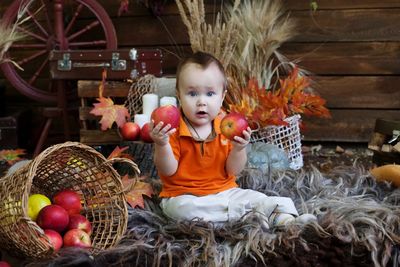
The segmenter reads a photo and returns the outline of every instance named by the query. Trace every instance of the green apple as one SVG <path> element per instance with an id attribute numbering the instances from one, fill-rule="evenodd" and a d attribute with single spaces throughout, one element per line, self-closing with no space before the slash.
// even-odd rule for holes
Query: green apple
<path id="1" fill-rule="evenodd" d="M 41 209 L 51 204 L 51 202 L 49 198 L 42 194 L 32 194 L 28 199 L 28 216 L 34 221 L 36 221 L 36 219 Z"/>

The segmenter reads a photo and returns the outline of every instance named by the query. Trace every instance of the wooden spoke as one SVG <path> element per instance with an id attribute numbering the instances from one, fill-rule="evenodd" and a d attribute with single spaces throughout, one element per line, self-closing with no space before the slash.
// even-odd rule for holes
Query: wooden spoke
<path id="1" fill-rule="evenodd" d="M 52 10 L 51 9 L 49 6 L 49 1 L 46 1 L 46 3 L 43 2 L 43 0 L 41 0 L 42 6 L 44 7 L 44 11 L 46 20 L 47 27 L 52 36 L 54 32 L 54 30 L 52 24 L 52 19 L 50 18 L 50 14 L 52 13 L 48 12 Z"/>
<path id="2" fill-rule="evenodd" d="M 79 16 L 83 8 L 83 6 L 81 3 L 77 8 L 73 15 L 72 19 L 71 20 L 68 24 L 65 30 L 65 35 L 68 35 L 69 32 L 76 21 L 76 20 Z"/>
<path id="3" fill-rule="evenodd" d="M 104 45 L 108 42 L 105 40 L 94 40 L 96 41 L 84 42 L 75 42 L 69 43 L 69 46 L 72 47 L 93 47 L 101 45 Z"/>
<path id="4" fill-rule="evenodd" d="M 24 49 L 41 48 L 46 48 L 46 44 L 14 44 L 13 43 L 12 48 Z"/>
<path id="5" fill-rule="evenodd" d="M 81 30 L 76 32 L 68 37 L 67 40 L 70 41 L 87 32 L 93 28 L 100 24 L 100 22 L 99 21 L 95 21 L 91 23 L 85 27 Z"/>
<path id="6" fill-rule="evenodd" d="M 27 11 L 29 16 L 30 16 L 30 18 L 40 30 L 45 36 L 46 37 L 50 36 L 49 35 L 47 32 L 39 22 L 31 11 L 27 10 L 29 11 Z"/>
<path id="7" fill-rule="evenodd" d="M 42 50 L 42 51 L 37 52 L 28 57 L 23 59 L 23 60 L 17 62 L 18 65 L 23 66 L 21 65 L 25 64 L 30 61 L 48 52 L 46 50 Z"/>
<path id="8" fill-rule="evenodd" d="M 45 60 L 44 60 L 40 66 L 30 79 L 28 82 L 28 83 L 32 85 L 37 79 L 40 74 L 48 63 L 49 61 L 49 56 L 47 56 Z"/>
<path id="9" fill-rule="evenodd" d="M 28 35 L 35 38 L 36 39 L 37 39 L 44 42 L 45 43 L 47 42 L 47 38 L 45 37 L 43 37 L 39 35 L 25 29 L 21 27 L 18 27 L 19 30 L 27 35 Z"/>

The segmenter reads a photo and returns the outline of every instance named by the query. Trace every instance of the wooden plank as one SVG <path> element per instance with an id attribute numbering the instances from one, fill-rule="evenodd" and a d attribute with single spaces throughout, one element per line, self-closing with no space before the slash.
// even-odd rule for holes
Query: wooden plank
<path id="1" fill-rule="evenodd" d="M 286 44 L 282 47 L 281 52 L 291 60 L 296 61 L 300 61 L 300 65 L 307 70 L 319 75 L 396 75 L 400 74 L 400 66 L 399 62 L 400 54 L 400 42 L 359 42 L 357 43 L 328 43 L 296 44 L 292 43 Z"/>
<path id="2" fill-rule="evenodd" d="M 330 119 L 326 119 L 311 117 L 303 117 L 303 121 L 306 129 L 301 131 L 304 136 L 303 140 L 308 141 L 323 141 L 346 142 L 368 142 L 374 129 L 375 121 L 378 118 L 383 118 L 391 120 L 395 120 L 400 118 L 400 109 L 396 110 L 388 110 L 345 109 L 341 110 L 331 110 L 332 118 Z"/>
<path id="3" fill-rule="evenodd" d="M 104 97 L 127 97 L 129 90 L 131 86 L 131 83 L 127 82 L 111 81 L 107 81 L 105 84 L 103 94 Z M 90 97 L 95 98 L 99 96 L 99 89 L 100 81 L 80 80 L 78 83 L 78 97 Z"/>
<path id="4" fill-rule="evenodd" d="M 292 42 L 346 42 L 369 41 L 400 41 L 400 35 L 398 31 L 400 27 L 400 20 L 398 19 L 399 9 L 394 8 L 392 9 L 367 9 L 345 10 L 323 10 L 316 12 L 311 15 L 309 11 L 294 11 L 290 13 L 290 17 L 296 20 L 298 26 L 296 31 L 297 35 L 293 38 Z M 189 40 L 186 28 L 183 24 L 179 15 L 162 16 L 159 21 L 153 17 L 121 17 L 113 19 L 114 24 L 117 31 L 119 45 L 125 46 L 148 45 L 152 46 L 157 45 L 177 45 L 188 44 Z M 207 21 L 212 21 L 213 15 L 207 15 Z M 135 35 L 132 37 L 132 25 L 135 25 Z"/>
<path id="5" fill-rule="evenodd" d="M 292 11 L 290 16 L 296 20 L 298 27 L 298 35 L 292 40 L 296 42 L 339 42 L 374 41 L 400 41 L 400 35 L 398 30 L 400 26 L 399 14 L 400 10 L 396 8 L 390 9 L 366 9 L 344 10 L 321 10 L 310 15 L 310 12 L 304 11 Z"/>
<path id="6" fill-rule="evenodd" d="M 350 1 L 346 0 L 315 0 L 318 6 L 317 10 L 334 9 L 349 9 L 372 8 L 387 8 L 400 7 L 400 1 L 396 0 L 384 0 L 380 1 L 372 0 L 354 0 Z M 291 10 L 310 10 L 310 1 L 288 0 L 284 0 L 283 3 L 284 7 Z"/>
<path id="7" fill-rule="evenodd" d="M 387 43 L 385 42 L 357 42 L 355 43 L 327 43 L 323 44 L 319 43 L 306 44 L 300 43 L 288 43 L 283 45 L 280 52 L 291 60 L 297 62 L 307 70 L 316 75 L 400 75 L 400 64 L 397 62 L 400 57 L 400 43 L 394 42 Z M 162 46 L 164 58 L 163 63 L 163 70 L 165 74 L 174 74 L 180 58 L 191 51 L 190 46 L 186 45 L 181 47 L 171 46 Z"/>
<path id="8" fill-rule="evenodd" d="M 396 76 L 337 76 L 333 77 L 325 76 L 314 77 L 315 83 L 313 87 L 323 98 L 327 100 L 327 106 L 330 108 L 340 108 L 391 109 L 400 109 L 400 90 L 397 88 L 400 83 L 400 77 Z"/>
<path id="9" fill-rule="evenodd" d="M 94 145 L 115 144 L 119 144 L 122 140 L 118 133 L 119 132 L 115 129 L 110 129 L 106 131 L 96 130 L 85 130 L 81 129 L 80 132 L 80 142 L 89 145 Z"/>

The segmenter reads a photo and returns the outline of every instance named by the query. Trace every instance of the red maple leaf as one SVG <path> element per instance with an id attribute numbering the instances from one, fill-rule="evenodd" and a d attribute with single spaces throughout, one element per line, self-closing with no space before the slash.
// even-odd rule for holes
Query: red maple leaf
<path id="1" fill-rule="evenodd" d="M 138 206 L 142 208 L 144 208 L 144 202 L 143 195 L 146 195 L 150 197 L 154 194 L 151 184 L 144 182 L 140 181 L 145 177 L 143 177 L 136 179 L 130 179 L 128 175 L 125 175 L 122 179 L 122 183 L 123 185 L 126 198 L 130 206 L 134 208 Z"/>
<path id="2" fill-rule="evenodd" d="M 126 146 L 121 148 L 118 146 L 116 146 L 112 152 L 110 154 L 107 159 L 118 158 L 127 158 L 133 160 L 133 158 L 130 154 L 126 153 L 122 153 L 125 151 L 130 148 L 128 147 L 130 146 Z"/>
<path id="3" fill-rule="evenodd" d="M 102 116 L 101 121 L 100 119 L 101 129 L 104 131 L 112 127 L 112 126 L 115 121 L 119 128 L 130 118 L 129 110 L 123 105 L 115 105 L 112 99 L 108 98 L 101 97 L 96 99 L 100 102 L 98 103 L 94 103 L 94 108 L 89 112 L 97 116 Z"/>

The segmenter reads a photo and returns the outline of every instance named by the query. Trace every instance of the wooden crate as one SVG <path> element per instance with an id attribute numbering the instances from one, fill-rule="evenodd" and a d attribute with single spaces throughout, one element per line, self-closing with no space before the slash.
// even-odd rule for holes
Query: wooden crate
<path id="1" fill-rule="evenodd" d="M 99 92 L 98 89 L 101 81 L 87 81 L 82 80 L 78 82 L 78 95 L 81 101 L 81 105 L 79 109 L 79 118 L 81 123 L 80 136 L 80 142 L 89 145 L 106 145 L 119 144 L 122 140 L 118 132 L 116 125 L 113 125 L 113 128 L 105 131 L 100 130 L 99 120 L 102 118 L 89 113 L 93 108 L 93 103 L 96 103 L 99 96 Z M 119 104 L 123 104 L 125 101 L 132 83 L 127 82 L 113 81 L 106 82 L 103 94 L 104 97 L 109 97 L 113 99 L 114 103 Z"/>

